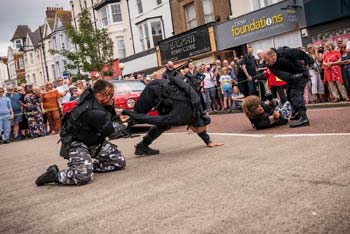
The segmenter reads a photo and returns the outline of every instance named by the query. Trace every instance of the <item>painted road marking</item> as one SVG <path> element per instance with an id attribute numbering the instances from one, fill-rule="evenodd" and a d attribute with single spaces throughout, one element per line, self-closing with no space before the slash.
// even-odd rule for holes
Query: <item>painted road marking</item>
<path id="1" fill-rule="evenodd" d="M 316 133 L 296 134 L 251 134 L 247 134 L 229 133 L 209 133 L 209 135 L 224 136 L 230 136 L 245 137 L 260 138 L 268 136 L 271 136 L 275 138 L 292 137 L 311 137 L 330 136 L 350 136 L 350 133 Z M 172 135 L 191 134 L 196 134 L 192 132 L 179 132 L 177 133 L 166 133 L 164 134 Z"/>

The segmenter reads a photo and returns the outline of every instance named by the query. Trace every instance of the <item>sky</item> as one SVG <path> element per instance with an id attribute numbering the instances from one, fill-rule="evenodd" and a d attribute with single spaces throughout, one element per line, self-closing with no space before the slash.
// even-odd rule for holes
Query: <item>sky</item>
<path id="1" fill-rule="evenodd" d="M 62 7 L 66 10 L 70 10 L 69 0 L 0 0 L 0 56 L 7 56 L 7 47 L 11 44 L 10 41 L 16 29 L 17 25 L 28 25 L 31 30 L 33 31 L 38 28 L 38 26 L 44 23 L 46 7 Z"/>

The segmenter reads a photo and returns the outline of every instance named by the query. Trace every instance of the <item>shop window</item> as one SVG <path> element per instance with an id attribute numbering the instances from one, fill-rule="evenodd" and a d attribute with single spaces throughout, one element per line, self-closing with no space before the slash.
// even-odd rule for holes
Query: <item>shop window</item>
<path id="1" fill-rule="evenodd" d="M 138 12 L 139 14 L 143 13 L 142 0 L 137 0 L 137 4 Z"/>
<path id="2" fill-rule="evenodd" d="M 118 54 L 118 58 L 121 58 L 119 59 L 126 57 L 126 51 L 124 37 L 117 37 L 116 40 L 116 45 Z"/>
<path id="3" fill-rule="evenodd" d="M 118 22 L 122 22 L 122 16 L 121 12 L 120 3 L 115 3 L 117 4 L 111 4 L 111 10 L 112 20 L 114 23 Z"/>
<path id="4" fill-rule="evenodd" d="M 187 29 L 191 29 L 196 27 L 197 26 L 196 15 L 194 3 L 192 3 L 185 6 L 186 17 L 187 25 Z"/>
<path id="5" fill-rule="evenodd" d="M 211 0 L 203 0 L 203 5 L 204 15 L 205 23 L 211 22 L 215 20 L 214 14 L 213 1 Z"/>

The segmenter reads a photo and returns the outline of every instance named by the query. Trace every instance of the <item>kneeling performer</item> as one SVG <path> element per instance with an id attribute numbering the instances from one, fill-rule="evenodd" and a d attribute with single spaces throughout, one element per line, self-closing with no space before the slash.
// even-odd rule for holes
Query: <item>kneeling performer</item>
<path id="1" fill-rule="evenodd" d="M 126 132 L 127 123 L 123 123 L 119 124 L 113 121 L 116 117 L 116 113 L 113 104 L 114 85 L 109 82 L 104 80 L 98 80 L 93 87 L 88 89 L 82 94 L 76 107 L 63 118 L 63 126 L 60 135 L 62 144 L 60 155 L 68 160 L 68 168 L 60 171 L 56 165 L 51 165 L 44 174 L 43 174 L 34 182 L 39 186 L 50 183 L 56 183 L 68 185 L 83 185 L 92 181 L 94 176 L 94 172 L 106 172 L 125 169 L 126 163 L 125 159 L 121 154 L 116 145 L 106 141 L 106 137 L 112 137 L 114 138 L 123 136 Z"/>

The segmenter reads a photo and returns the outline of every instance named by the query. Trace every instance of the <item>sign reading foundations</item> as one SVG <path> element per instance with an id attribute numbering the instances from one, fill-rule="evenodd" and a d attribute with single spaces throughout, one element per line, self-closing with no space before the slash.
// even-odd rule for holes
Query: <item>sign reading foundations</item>
<path id="1" fill-rule="evenodd" d="M 209 35 L 208 26 L 204 27 L 199 27 L 182 34 L 164 40 L 159 43 L 159 47 L 161 58 L 161 63 L 163 64 L 167 63 L 168 60 L 175 61 L 188 58 L 204 53 L 211 51 L 210 36 Z"/>
<path id="2" fill-rule="evenodd" d="M 296 10 L 303 10 L 300 8 L 296 8 L 286 7 L 289 6 L 294 5 L 293 1 L 288 1 L 273 5 L 240 17 L 236 18 L 224 23 L 215 26 L 217 49 L 222 50 L 230 48 L 276 35 L 286 32 L 294 30 L 298 28 L 298 20 Z"/>

